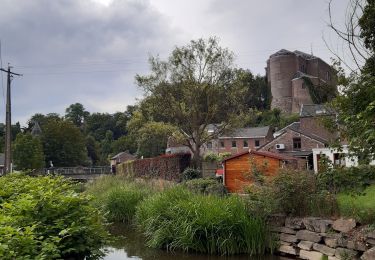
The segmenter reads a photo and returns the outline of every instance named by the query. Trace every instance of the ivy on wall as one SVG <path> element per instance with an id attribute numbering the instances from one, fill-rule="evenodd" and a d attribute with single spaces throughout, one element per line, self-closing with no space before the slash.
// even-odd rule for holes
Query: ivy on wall
<path id="1" fill-rule="evenodd" d="M 331 100 L 335 97 L 336 97 L 336 88 L 330 85 L 325 83 L 320 85 L 314 85 L 310 78 L 304 76 L 302 78 L 309 91 L 310 96 L 314 104 L 320 104 L 325 103 Z"/>

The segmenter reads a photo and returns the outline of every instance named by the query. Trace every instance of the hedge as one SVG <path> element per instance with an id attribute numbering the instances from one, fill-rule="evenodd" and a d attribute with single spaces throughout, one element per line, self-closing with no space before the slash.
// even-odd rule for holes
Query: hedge
<path id="1" fill-rule="evenodd" d="M 190 165 L 191 155 L 189 154 L 175 154 L 171 155 L 164 155 L 152 158 L 140 159 L 135 160 L 126 162 L 118 165 L 117 168 L 117 174 L 140 178 L 149 178 L 162 179 L 170 181 L 174 181 L 178 182 L 182 181 L 182 172 Z"/>

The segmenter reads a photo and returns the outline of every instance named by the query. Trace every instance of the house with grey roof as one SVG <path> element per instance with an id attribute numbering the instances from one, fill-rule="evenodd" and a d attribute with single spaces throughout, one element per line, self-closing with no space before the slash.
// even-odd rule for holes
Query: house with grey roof
<path id="1" fill-rule="evenodd" d="M 235 154 L 250 150 L 251 149 L 255 149 L 267 143 L 273 139 L 273 128 L 269 126 L 264 126 L 258 127 L 237 128 L 226 132 L 202 146 L 201 154 L 214 153 L 228 153 Z"/>
<path id="2" fill-rule="evenodd" d="M 324 118 L 335 116 L 334 110 L 324 105 L 302 105 L 298 122 L 294 122 L 282 129 L 274 133 L 275 138 L 270 142 L 258 148 L 259 151 L 266 151 L 284 154 L 290 156 L 300 159 L 299 162 L 299 168 L 312 170 L 313 166 L 313 148 L 323 148 L 328 147 L 329 143 L 337 137 L 337 133 L 332 132 L 327 129 L 324 124 Z"/>

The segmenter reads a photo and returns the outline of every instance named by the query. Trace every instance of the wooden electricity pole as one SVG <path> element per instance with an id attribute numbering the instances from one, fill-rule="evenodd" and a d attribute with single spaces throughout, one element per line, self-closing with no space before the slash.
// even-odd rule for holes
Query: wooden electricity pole
<path id="1" fill-rule="evenodd" d="M 11 67 L 9 64 L 7 70 L 0 68 L 0 70 L 7 73 L 7 88 L 6 109 L 6 123 L 5 144 L 5 152 L 4 173 L 6 174 L 10 172 L 11 172 L 11 157 L 12 159 L 11 152 L 11 82 L 14 75 L 18 76 L 22 76 L 23 75 L 17 73 L 11 72 Z"/>

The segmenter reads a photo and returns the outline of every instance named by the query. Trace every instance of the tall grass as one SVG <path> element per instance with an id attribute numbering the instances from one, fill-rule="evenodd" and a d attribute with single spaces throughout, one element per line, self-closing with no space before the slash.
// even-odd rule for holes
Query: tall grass
<path id="1" fill-rule="evenodd" d="M 105 211 L 107 219 L 110 221 L 119 222 L 131 222 L 135 214 L 136 207 L 143 199 L 152 194 L 157 189 L 143 182 L 138 182 L 124 177 L 112 176 L 105 176 L 94 181 L 94 182 L 87 185 L 86 192 L 94 197 L 93 203 L 98 207 Z"/>
<path id="2" fill-rule="evenodd" d="M 265 222 L 259 218 L 252 218 L 248 215 L 243 202 L 240 198 L 234 196 L 222 198 L 215 196 L 209 196 L 193 193 L 181 187 L 176 187 L 150 197 L 139 204 L 136 215 L 136 222 L 147 238 L 147 242 L 149 246 L 159 248 L 166 248 L 169 250 L 180 249 L 186 251 L 194 251 L 212 254 L 219 254 L 226 255 L 242 253 L 247 253 L 252 255 L 265 253 L 272 243 Z"/>

